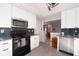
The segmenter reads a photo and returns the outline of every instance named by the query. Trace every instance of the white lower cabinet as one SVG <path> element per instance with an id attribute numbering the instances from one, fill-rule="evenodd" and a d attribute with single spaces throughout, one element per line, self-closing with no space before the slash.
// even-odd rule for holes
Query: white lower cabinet
<path id="1" fill-rule="evenodd" d="M 58 42 L 60 42 L 59 45 L 60 50 L 62 50 L 69 53 L 73 54 L 74 52 L 74 39 L 72 38 L 63 37 L 59 39 L 61 40 Z"/>
<path id="2" fill-rule="evenodd" d="M 75 56 L 79 56 L 79 38 L 74 38 L 74 54 Z"/>
<path id="3" fill-rule="evenodd" d="M 59 49 L 64 51 L 68 52 L 68 40 L 67 39 L 62 37 L 61 39 L 60 37 L 60 39 L 59 43 L 60 41 L 59 45 Z"/>
<path id="4" fill-rule="evenodd" d="M 12 56 L 12 39 L 8 39 L 10 40 L 0 41 L 0 56 Z"/>
<path id="5" fill-rule="evenodd" d="M 30 46 L 31 50 L 32 50 L 37 47 L 39 46 L 39 36 L 37 35 L 33 35 L 35 36 L 31 36 L 30 42 Z"/>

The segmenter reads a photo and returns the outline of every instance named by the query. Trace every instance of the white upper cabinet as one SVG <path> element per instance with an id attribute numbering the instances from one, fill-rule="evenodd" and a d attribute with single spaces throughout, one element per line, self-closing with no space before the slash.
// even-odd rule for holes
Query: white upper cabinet
<path id="1" fill-rule="evenodd" d="M 12 18 L 14 18 L 16 19 L 28 21 L 28 28 L 32 28 L 36 29 L 36 15 L 33 14 L 22 9 L 14 6 L 11 4 L 6 3 L 2 3 L 1 5 L 0 3 L 0 27 L 9 27 L 10 28 L 12 24 L 12 20 L 11 22 Z"/>
<path id="2" fill-rule="evenodd" d="M 77 28 L 79 28 L 79 7 L 77 8 L 76 9 L 76 17 L 75 21 L 77 21 L 75 23 Z"/>
<path id="3" fill-rule="evenodd" d="M 66 22 L 66 11 L 65 11 L 61 13 L 61 28 L 66 28 L 67 27 Z"/>
<path id="4" fill-rule="evenodd" d="M 12 6 L 12 18 L 14 18 L 22 20 L 28 21 L 28 28 L 36 28 L 36 15 L 35 15 L 31 13 L 21 9 L 14 6 Z"/>
<path id="5" fill-rule="evenodd" d="M 75 7 L 74 9 L 66 10 L 68 11 L 63 11 L 61 15 L 61 28 L 75 28 L 75 24 L 76 14 L 75 10 L 76 11 Z"/>
<path id="6" fill-rule="evenodd" d="M 11 5 L 7 3 L 4 3 L 0 4 L 0 27 L 11 27 Z"/>
<path id="7" fill-rule="evenodd" d="M 71 9 L 71 10 L 66 11 L 66 28 L 75 28 L 75 23 L 76 15 L 75 17 L 76 14 L 75 9 Z"/>
<path id="8" fill-rule="evenodd" d="M 27 16 L 26 15 L 27 13 L 23 10 L 14 6 L 12 6 L 12 18 L 15 18 L 23 20 L 27 20 Z"/>

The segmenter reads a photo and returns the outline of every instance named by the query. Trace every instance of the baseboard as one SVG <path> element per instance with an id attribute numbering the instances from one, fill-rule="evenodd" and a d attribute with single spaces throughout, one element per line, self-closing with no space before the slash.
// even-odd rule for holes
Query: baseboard
<path id="1" fill-rule="evenodd" d="M 67 51 L 60 50 L 58 51 L 71 55 L 69 56 L 73 56 L 73 54 L 71 53 L 65 52 Z"/>

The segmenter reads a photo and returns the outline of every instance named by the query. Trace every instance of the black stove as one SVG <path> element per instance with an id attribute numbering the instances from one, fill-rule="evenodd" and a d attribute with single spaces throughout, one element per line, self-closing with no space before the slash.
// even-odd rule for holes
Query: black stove
<path id="1" fill-rule="evenodd" d="M 33 35 L 34 35 L 34 29 L 21 28 L 17 28 L 13 27 L 11 31 L 11 36 L 13 39 L 13 56 L 22 56 L 30 52 L 31 51 L 30 48 L 30 36 Z"/>

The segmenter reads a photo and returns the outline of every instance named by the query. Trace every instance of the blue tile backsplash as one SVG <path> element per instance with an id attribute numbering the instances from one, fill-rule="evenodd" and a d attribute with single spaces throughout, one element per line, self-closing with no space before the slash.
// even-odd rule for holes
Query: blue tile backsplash
<path id="1" fill-rule="evenodd" d="M 0 28 L 0 37 L 10 37 L 10 33 L 11 29 L 9 28 Z"/>
<path id="2" fill-rule="evenodd" d="M 64 36 L 68 36 L 79 37 L 79 28 L 65 28 L 60 30 L 62 31 L 60 32 L 64 32 Z"/>

